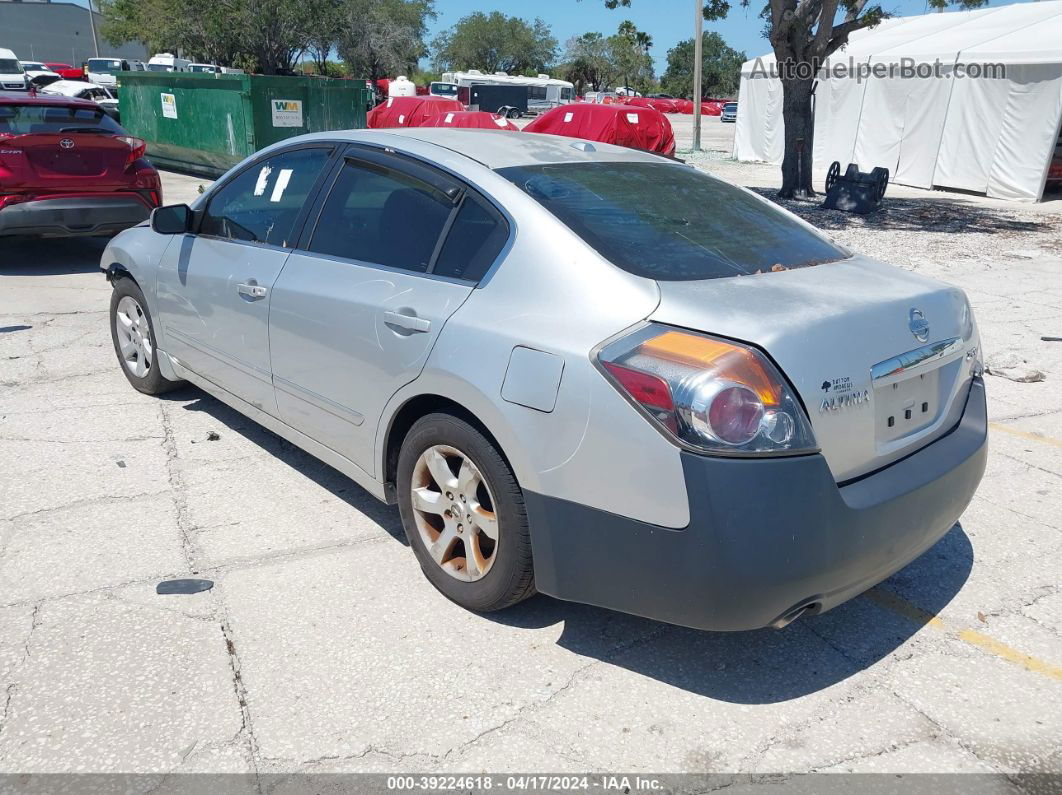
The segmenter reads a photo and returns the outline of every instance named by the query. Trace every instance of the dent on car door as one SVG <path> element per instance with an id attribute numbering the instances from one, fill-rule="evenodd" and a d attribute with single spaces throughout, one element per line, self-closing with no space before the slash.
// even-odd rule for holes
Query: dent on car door
<path id="1" fill-rule="evenodd" d="M 269 360 L 267 323 L 270 291 L 286 260 L 299 233 L 313 193 L 333 150 L 316 147 L 287 150 L 253 164 L 214 191 L 201 215 L 196 231 L 171 242 L 158 269 L 157 297 L 165 349 L 185 367 L 264 411 L 276 414 Z"/>
<path id="2" fill-rule="evenodd" d="M 323 203 L 306 251 L 295 251 L 274 288 L 270 318 L 270 348 L 280 418 L 374 475 L 373 451 L 379 415 L 391 395 L 418 376 L 444 323 L 463 302 L 509 238 L 505 221 L 491 206 L 447 176 L 397 158 L 367 153 L 346 159 Z"/>

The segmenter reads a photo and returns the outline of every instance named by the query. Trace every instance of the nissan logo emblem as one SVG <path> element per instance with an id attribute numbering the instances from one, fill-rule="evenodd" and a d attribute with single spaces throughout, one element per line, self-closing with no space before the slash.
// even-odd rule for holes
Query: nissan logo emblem
<path id="1" fill-rule="evenodd" d="M 75 143 L 72 139 L 68 138 L 64 138 L 59 141 L 59 145 L 64 149 L 70 149 L 74 147 Z"/>

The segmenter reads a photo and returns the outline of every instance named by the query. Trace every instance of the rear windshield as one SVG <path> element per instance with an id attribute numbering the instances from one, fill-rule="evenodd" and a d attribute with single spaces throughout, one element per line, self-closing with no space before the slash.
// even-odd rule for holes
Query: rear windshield
<path id="1" fill-rule="evenodd" d="M 458 87 L 456 84 L 436 82 L 431 84 L 430 89 L 431 93 L 439 96 L 456 97 L 458 92 Z"/>
<path id="2" fill-rule="evenodd" d="M 0 73 L 5 74 L 20 74 L 24 71 L 20 62 L 15 59 L 8 59 L 0 58 Z"/>
<path id="3" fill-rule="evenodd" d="M 122 71 L 121 61 L 114 59 L 90 59 L 87 63 L 88 71 L 95 73 L 104 73 L 111 74 L 117 72 Z"/>
<path id="4" fill-rule="evenodd" d="M 148 71 L 159 72 L 168 72 L 172 71 L 172 67 L 164 64 L 148 64 L 146 68 Z"/>
<path id="5" fill-rule="evenodd" d="M 731 112 L 737 110 L 737 103 L 726 103 L 723 107 L 727 112 Z"/>
<path id="6" fill-rule="evenodd" d="M 189 71 L 196 73 L 214 73 L 220 71 L 219 67 L 208 65 L 202 65 L 194 64 L 189 67 Z"/>
<path id="7" fill-rule="evenodd" d="M 529 194 L 608 260 L 629 273 L 657 280 L 701 280 L 810 266 L 847 258 L 850 254 L 769 203 L 695 169 L 672 163 L 635 163 L 605 162 L 522 166 L 497 171 Z"/>
<path id="8" fill-rule="evenodd" d="M 78 128 L 99 128 L 111 133 L 122 134 L 123 129 L 100 109 L 93 108 L 38 105 L 13 105 L 5 104 L 0 106 L 0 135 L 18 135 L 34 133 L 76 132 Z"/>

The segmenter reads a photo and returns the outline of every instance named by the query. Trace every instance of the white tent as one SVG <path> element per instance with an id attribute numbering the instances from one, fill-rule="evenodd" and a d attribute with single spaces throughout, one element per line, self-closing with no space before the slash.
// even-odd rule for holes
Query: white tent
<path id="1" fill-rule="evenodd" d="M 862 171 L 881 165 L 890 169 L 893 181 L 922 188 L 944 187 L 985 193 L 989 196 L 1022 201 L 1038 201 L 1042 196 L 1047 170 L 1062 129 L 1062 0 L 884 20 L 877 28 L 855 32 L 846 47 L 833 54 L 819 75 L 815 93 L 814 168 L 824 170 L 833 160 L 858 163 Z M 776 74 L 773 54 L 743 64 L 734 152 L 736 159 L 780 163 L 783 156 L 782 88 Z"/>

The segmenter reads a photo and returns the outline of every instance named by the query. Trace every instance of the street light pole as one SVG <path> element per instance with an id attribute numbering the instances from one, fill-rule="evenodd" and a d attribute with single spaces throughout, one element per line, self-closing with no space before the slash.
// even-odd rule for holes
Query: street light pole
<path id="1" fill-rule="evenodd" d="M 694 152 L 701 150 L 702 73 L 703 49 L 702 35 L 703 19 L 703 0 L 694 0 L 696 14 L 695 23 L 693 86 L 694 99 L 693 140 L 692 148 Z"/>
<path id="2" fill-rule="evenodd" d="M 94 49 L 95 57 L 99 57 L 99 50 L 98 41 L 94 19 L 94 14 L 92 4 L 92 0 L 88 0 L 88 9 L 92 36 Z"/>

